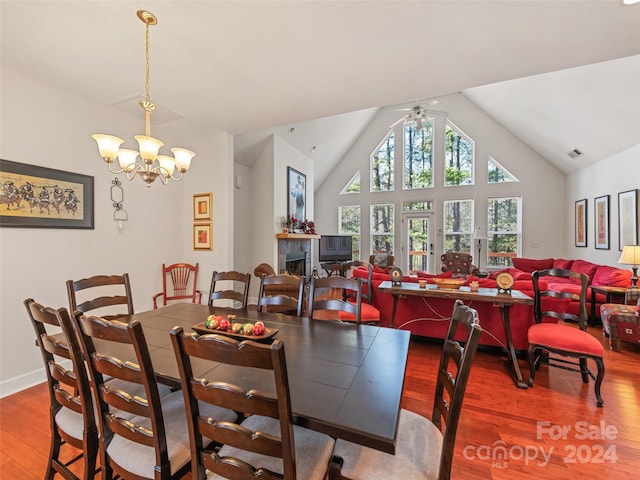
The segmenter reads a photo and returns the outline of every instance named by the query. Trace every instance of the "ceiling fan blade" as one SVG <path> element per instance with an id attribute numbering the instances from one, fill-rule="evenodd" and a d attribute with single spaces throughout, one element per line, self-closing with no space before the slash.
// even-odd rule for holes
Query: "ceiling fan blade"
<path id="1" fill-rule="evenodd" d="M 402 117 L 390 125 L 389 128 L 392 129 L 397 125 L 402 122 L 406 120 L 406 116 L 404 116 Z"/>
<path id="2" fill-rule="evenodd" d="M 426 116 L 435 116 L 448 117 L 448 112 L 436 110 L 429 109 L 425 109 L 424 112 Z"/>

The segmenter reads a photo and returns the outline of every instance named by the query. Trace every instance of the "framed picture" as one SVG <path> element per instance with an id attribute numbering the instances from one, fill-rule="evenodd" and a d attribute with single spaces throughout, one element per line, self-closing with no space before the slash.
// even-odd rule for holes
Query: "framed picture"
<path id="1" fill-rule="evenodd" d="M 609 242 L 609 195 L 603 195 L 605 196 L 598 197 L 594 199 L 595 225 L 595 249 L 610 249 Z"/>
<path id="2" fill-rule="evenodd" d="M 0 227 L 94 229 L 94 178 L 90 176 L 5 160 L 0 160 Z"/>
<path id="3" fill-rule="evenodd" d="M 306 176 L 302 173 L 288 166 L 288 204 L 287 209 L 289 218 L 294 217 L 296 218 L 298 225 L 306 219 Z"/>
<path id="4" fill-rule="evenodd" d="M 206 224 L 194 224 L 193 236 L 193 240 L 194 250 L 213 250 L 213 230 L 211 222 Z"/>
<path id="5" fill-rule="evenodd" d="M 194 221 L 212 221 L 212 193 L 203 193 L 201 194 L 194 194 L 193 199 Z"/>
<path id="6" fill-rule="evenodd" d="M 583 199 L 575 202 L 575 247 L 587 247 L 587 199 Z"/>
<path id="7" fill-rule="evenodd" d="M 622 251 L 624 245 L 638 245 L 638 189 L 627 191 L 618 193 L 618 206 L 619 250 Z"/>

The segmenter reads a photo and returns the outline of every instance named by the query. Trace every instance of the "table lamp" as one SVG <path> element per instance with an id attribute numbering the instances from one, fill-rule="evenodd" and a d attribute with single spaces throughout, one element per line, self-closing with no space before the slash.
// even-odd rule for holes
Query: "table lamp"
<path id="1" fill-rule="evenodd" d="M 481 257 L 480 257 L 482 245 L 482 240 L 485 240 L 487 238 L 483 228 L 482 226 L 479 226 L 475 228 L 475 229 L 473 237 L 473 240 L 477 242 L 478 256 L 478 270 L 481 270 Z"/>
<path id="2" fill-rule="evenodd" d="M 632 284 L 631 288 L 638 288 L 638 284 L 637 270 L 640 263 L 640 245 L 625 245 L 621 253 L 618 263 L 632 265 Z"/>

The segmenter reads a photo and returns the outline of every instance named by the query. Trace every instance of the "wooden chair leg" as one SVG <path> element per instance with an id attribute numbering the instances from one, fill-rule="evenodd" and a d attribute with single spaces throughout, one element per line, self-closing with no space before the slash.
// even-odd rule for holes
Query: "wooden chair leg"
<path id="1" fill-rule="evenodd" d="M 605 371 L 604 360 L 600 357 L 594 358 L 597 368 L 597 375 L 595 383 L 594 388 L 595 393 L 598 407 L 603 407 L 603 400 L 601 396 L 600 389 L 601 383 L 602 383 Z"/>
<path id="2" fill-rule="evenodd" d="M 534 357 L 536 346 L 534 345 L 529 345 L 528 352 L 528 359 L 530 370 L 530 375 L 528 383 L 529 387 L 533 387 L 534 383 L 535 375 L 535 371 L 536 363 Z"/>
<path id="3" fill-rule="evenodd" d="M 328 471 L 328 480 L 342 480 L 343 478 L 341 474 L 341 471 L 343 463 L 343 459 L 338 456 L 333 456 L 330 463 Z"/>
<path id="4" fill-rule="evenodd" d="M 583 383 L 589 383 L 589 375 L 587 363 L 587 358 L 583 357 L 579 359 L 580 371 Z"/>

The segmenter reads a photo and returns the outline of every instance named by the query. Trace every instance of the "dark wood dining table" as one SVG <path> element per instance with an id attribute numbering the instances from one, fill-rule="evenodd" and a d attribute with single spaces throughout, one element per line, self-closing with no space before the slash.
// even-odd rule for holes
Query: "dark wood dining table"
<path id="1" fill-rule="evenodd" d="M 509 293 L 501 293 L 495 288 L 483 288 L 473 291 L 468 287 L 463 287 L 456 289 L 439 288 L 435 285 L 429 284 L 421 288 L 418 283 L 410 282 L 404 282 L 399 286 L 393 286 L 391 281 L 384 281 L 379 285 L 378 290 L 393 295 L 393 304 L 391 318 L 391 327 L 394 327 L 398 299 L 408 296 L 417 296 L 437 298 L 445 298 L 454 300 L 488 302 L 499 308 L 507 344 L 505 348 L 514 378 L 515 385 L 523 390 L 529 387 L 522 377 L 513 343 L 509 311 L 514 304 L 522 304 L 531 305 L 535 302 L 531 297 L 517 290 L 513 290 Z"/>
<path id="2" fill-rule="evenodd" d="M 274 337 L 284 342 L 293 411 L 296 424 L 389 453 L 394 454 L 402 393 L 410 336 L 408 331 L 333 321 L 317 320 L 249 310 L 238 310 L 187 303 L 177 303 L 158 309 L 120 318 L 123 322 L 138 321 L 142 324 L 158 380 L 164 383 L 179 387 L 179 374 L 169 332 L 175 326 L 180 326 L 190 333 L 193 326 L 205 321 L 209 314 L 223 315 L 234 314 L 238 322 L 264 321 L 266 327 L 278 329 Z M 201 374 L 212 371 L 220 381 L 230 380 L 241 385 L 243 381 L 230 367 L 199 361 L 194 367 L 194 373 Z M 255 372 L 247 380 L 247 387 L 258 388 L 275 393 L 275 386 L 271 377 L 264 372 Z"/>

